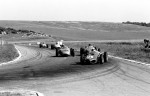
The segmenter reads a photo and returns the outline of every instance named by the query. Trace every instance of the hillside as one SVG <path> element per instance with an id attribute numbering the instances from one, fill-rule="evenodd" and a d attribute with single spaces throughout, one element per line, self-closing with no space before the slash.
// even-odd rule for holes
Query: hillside
<path id="1" fill-rule="evenodd" d="M 11 28 L 20 29 L 32 30 L 36 32 L 44 33 L 50 35 L 62 38 L 62 39 L 77 40 L 120 40 L 137 39 L 150 38 L 150 28 L 136 25 L 127 24 L 115 23 L 97 22 L 65 22 L 47 21 L 0 21 L 0 26 L 11 27 Z"/>

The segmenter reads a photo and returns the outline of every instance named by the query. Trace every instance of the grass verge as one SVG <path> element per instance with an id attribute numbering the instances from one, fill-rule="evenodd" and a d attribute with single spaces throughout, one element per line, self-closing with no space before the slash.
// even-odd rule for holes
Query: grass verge
<path id="1" fill-rule="evenodd" d="M 127 42 L 109 42 L 107 43 L 91 43 L 92 44 L 98 48 L 101 48 L 102 51 L 106 51 L 109 52 L 110 55 L 112 55 L 120 57 L 127 59 L 136 60 L 138 61 L 150 63 L 150 49 L 148 50 L 143 50 L 143 44 L 142 42 L 140 43 L 133 42 L 135 43 Z M 74 48 L 79 49 L 81 47 L 87 46 L 90 43 L 71 43 L 69 44 L 65 44 L 67 45 Z"/>
<path id="2" fill-rule="evenodd" d="M 12 60 L 19 56 L 19 55 L 17 51 L 14 46 L 15 45 L 8 44 L 6 44 L 2 46 L 0 44 L 0 63 L 7 62 Z"/>

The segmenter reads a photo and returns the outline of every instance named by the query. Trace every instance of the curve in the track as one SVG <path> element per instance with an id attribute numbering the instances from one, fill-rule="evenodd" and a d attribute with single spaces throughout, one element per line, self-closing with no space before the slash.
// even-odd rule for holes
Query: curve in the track
<path id="1" fill-rule="evenodd" d="M 47 96 L 83 96 L 139 96 L 149 96 L 150 94 L 150 81 L 149 74 L 150 76 L 150 71 L 148 67 L 142 65 L 138 65 L 135 63 L 110 58 L 108 63 L 101 65 L 97 64 L 93 65 L 83 65 L 79 63 L 79 56 L 73 57 L 55 57 L 55 51 L 53 50 L 45 49 L 41 49 L 36 47 L 32 47 L 20 46 L 18 45 L 23 55 L 20 60 L 16 63 L 9 65 L 7 65 L 0 67 L 0 83 L 1 89 L 14 89 L 12 88 L 21 89 L 29 89 L 38 91 L 45 94 Z"/>

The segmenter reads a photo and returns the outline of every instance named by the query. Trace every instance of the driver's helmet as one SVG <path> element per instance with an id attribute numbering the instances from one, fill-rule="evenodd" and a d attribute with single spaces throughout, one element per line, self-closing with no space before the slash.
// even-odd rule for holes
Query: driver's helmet
<path id="1" fill-rule="evenodd" d="M 91 55 L 94 55 L 95 51 L 94 49 L 91 49 Z"/>

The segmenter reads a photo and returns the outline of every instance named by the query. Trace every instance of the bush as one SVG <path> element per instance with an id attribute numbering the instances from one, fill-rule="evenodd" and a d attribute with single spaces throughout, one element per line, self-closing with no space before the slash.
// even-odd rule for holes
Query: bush
<path id="1" fill-rule="evenodd" d="M 143 26 L 148 27 L 150 27 L 150 23 L 140 22 L 132 22 L 129 21 L 125 22 L 121 22 L 124 24 L 131 24 Z"/>

